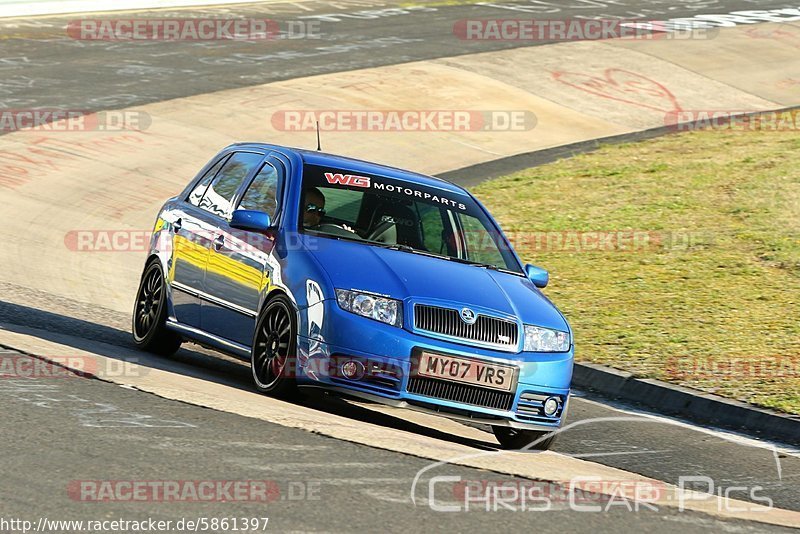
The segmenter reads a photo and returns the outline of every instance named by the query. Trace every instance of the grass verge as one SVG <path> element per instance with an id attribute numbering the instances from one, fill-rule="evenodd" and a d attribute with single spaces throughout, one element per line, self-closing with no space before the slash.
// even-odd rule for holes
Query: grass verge
<path id="1" fill-rule="evenodd" d="M 664 380 L 800 415 L 800 136 L 795 132 L 728 132 L 707 130 L 673 135 L 647 141 L 604 147 L 597 151 L 486 182 L 472 191 L 484 202 L 510 236 L 524 260 L 548 269 L 552 275 L 546 294 L 564 311 L 575 332 L 576 360 L 598 363 L 633 372 L 636 376 Z"/>

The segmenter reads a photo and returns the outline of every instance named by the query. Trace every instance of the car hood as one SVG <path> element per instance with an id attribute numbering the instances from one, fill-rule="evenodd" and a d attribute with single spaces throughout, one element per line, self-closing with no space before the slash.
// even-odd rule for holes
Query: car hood
<path id="1" fill-rule="evenodd" d="M 448 303 L 451 307 L 470 306 L 517 317 L 525 323 L 564 331 L 568 329 L 566 321 L 556 308 L 527 278 L 428 256 L 347 241 L 304 235 L 303 239 L 306 249 L 319 263 L 329 276 L 335 288 L 359 290 L 386 295 L 399 300 L 441 301 L 440 305 Z"/>

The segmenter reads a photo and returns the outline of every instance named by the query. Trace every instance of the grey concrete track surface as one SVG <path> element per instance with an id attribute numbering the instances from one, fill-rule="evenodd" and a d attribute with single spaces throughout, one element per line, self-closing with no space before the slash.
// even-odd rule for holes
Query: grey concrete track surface
<path id="1" fill-rule="evenodd" d="M 38 107 L 93 111 L 134 106 L 174 98 L 306 76 L 524 46 L 526 42 L 459 40 L 452 31 L 457 20 L 536 17 L 544 19 L 609 18 L 657 20 L 746 10 L 797 7 L 797 3 L 768 0 L 604 0 L 534 1 L 455 5 L 409 5 L 403 2 L 365 0 L 334 2 L 314 0 L 303 2 L 285 2 L 187 10 L 163 10 L 137 14 L 105 15 L 96 18 L 245 17 L 275 19 L 284 30 L 290 21 L 318 21 L 321 39 L 293 39 L 246 42 L 170 42 L 80 41 L 68 37 L 65 27 L 69 21 L 90 17 L 86 15 L 0 21 L 0 108 L 23 109 Z"/>
<path id="2" fill-rule="evenodd" d="M 38 522 L 41 517 L 51 521 L 121 519 L 131 521 L 212 518 L 269 518 L 269 530 L 304 532 L 419 532 L 442 528 L 452 531 L 522 531 L 534 524 L 543 532 L 622 530 L 627 531 L 669 532 L 677 527 L 689 532 L 762 532 L 764 525 L 721 520 L 691 512 L 680 512 L 674 509 L 629 511 L 626 506 L 588 492 L 581 495 L 580 505 L 608 508 L 604 513 L 572 513 L 555 486 L 543 485 L 552 497 L 551 510 L 541 511 L 544 504 L 531 502 L 496 508 L 474 500 L 469 511 L 454 513 L 432 511 L 428 501 L 431 476 L 459 477 L 465 483 L 520 483 L 506 476 L 452 465 L 428 473 L 420 481 L 416 507 L 410 501 L 410 490 L 414 476 L 430 461 L 345 442 L 227 413 L 205 410 L 93 380 L 66 375 L 49 379 L 9 378 L 0 381 L 0 396 L 3 406 L 3 494 L 0 516 Z M 156 491 L 151 499 L 135 500 L 123 488 L 114 502 L 96 502 L 112 484 L 104 481 L 178 481 L 182 484 L 204 481 L 257 481 L 267 486 L 266 498 L 255 496 L 255 502 L 234 499 L 228 502 L 163 502 Z M 465 506 L 457 482 L 434 482 L 434 506 Z M 8 350 L 0 352 L 0 365 L 31 358 Z M 770 528 L 777 533 L 788 529 Z"/>
<path id="3" fill-rule="evenodd" d="M 158 516 L 165 518 L 267 515 L 279 530 L 316 531 L 417 531 L 444 528 L 460 531 L 536 528 L 544 530 L 601 531 L 622 529 L 750 532 L 765 530 L 764 525 L 720 521 L 706 515 L 665 510 L 632 514 L 615 507 L 609 514 L 581 514 L 558 509 L 545 516 L 508 512 L 449 514 L 432 512 L 426 503 L 414 507 L 406 500 L 414 474 L 430 461 L 323 437 L 261 421 L 161 399 L 94 380 L 74 379 L 34 385 L 11 379 L 0 379 L 3 484 L 0 488 L 1 517 L 81 519 L 119 515 L 127 519 Z M 305 2 L 211 9 L 152 12 L 147 17 L 266 16 L 282 21 L 320 19 L 324 39 L 254 43 L 112 43 L 75 41 L 62 35 L 65 17 L 0 22 L 0 108 L 56 107 L 89 110 L 117 108 L 308 75 L 513 47 L 514 43 L 468 43 L 454 38 L 451 25 L 457 19 L 526 16 L 523 12 L 485 5 L 435 6 L 414 9 L 373 2 Z M 757 495 L 770 497 L 778 507 L 800 511 L 800 460 L 783 454 L 778 465 L 770 451 L 699 430 L 650 419 L 646 422 L 610 421 L 582 425 L 562 436 L 555 451 L 676 484 L 680 476 L 708 476 L 720 487 L 761 487 Z M 286 498 L 290 490 L 321 481 L 318 500 L 286 499 L 268 504 L 82 503 L 70 498 L 65 488 L 70 481 L 86 479 L 275 480 Z M 98 341 L 129 349 L 128 317 L 96 303 L 88 304 L 50 295 L 45 281 L 37 288 L 5 284 L 0 272 L 0 323 L 41 329 L 43 337 L 62 332 L 87 343 Z M 798 6 L 796 2 L 694 0 L 665 2 L 571 0 L 567 2 L 529 2 L 537 15 L 553 18 L 589 17 L 670 18 L 699 14 Z M 188 344 L 176 358 L 162 362 L 148 358 L 148 364 L 250 391 L 247 367 Z M 307 405 L 372 425 L 396 428 L 415 435 L 465 443 L 464 438 L 408 422 L 400 412 L 381 413 L 359 404 L 312 396 Z M 146 414 L 158 420 L 185 423 L 174 427 L 93 426 L 92 410 L 70 407 L 67 401 L 111 404 L 124 414 Z M 575 399 L 570 422 L 627 416 L 604 401 Z M 449 466 L 444 474 L 482 480 L 498 476 L 484 471 Z M 483 440 L 465 442 L 479 451 L 495 446 L 488 433 Z M 730 497 L 750 501 L 751 493 L 738 491 Z"/>

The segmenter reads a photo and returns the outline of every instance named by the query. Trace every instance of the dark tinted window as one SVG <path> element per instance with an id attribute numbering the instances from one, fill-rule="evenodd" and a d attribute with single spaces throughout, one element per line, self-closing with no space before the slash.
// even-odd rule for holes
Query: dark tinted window
<path id="1" fill-rule="evenodd" d="M 233 153 L 214 179 L 203 196 L 200 207 L 223 217 L 230 211 L 232 199 L 239 187 L 247 176 L 263 159 L 263 155 L 252 153 Z"/>
<path id="2" fill-rule="evenodd" d="M 282 188 L 282 184 L 277 170 L 271 165 L 267 163 L 262 168 L 252 182 L 245 193 L 239 206 L 242 209 L 261 211 L 267 213 L 273 220 L 277 212 L 279 195 Z"/>
<path id="3" fill-rule="evenodd" d="M 187 199 L 190 203 L 196 206 L 199 206 L 203 196 L 205 193 L 209 185 L 228 157 L 226 156 L 221 158 L 207 171 L 194 188 Z"/>

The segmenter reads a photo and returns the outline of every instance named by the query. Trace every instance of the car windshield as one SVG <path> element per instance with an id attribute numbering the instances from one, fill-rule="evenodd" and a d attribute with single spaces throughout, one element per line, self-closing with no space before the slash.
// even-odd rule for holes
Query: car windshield
<path id="1" fill-rule="evenodd" d="M 303 174 L 303 193 L 301 197 L 300 226 L 304 232 L 336 238 L 363 242 L 370 245 L 394 248 L 407 252 L 437 256 L 452 260 L 521 274 L 519 263 L 494 224 L 475 201 L 463 192 L 348 170 L 305 164 Z"/>

